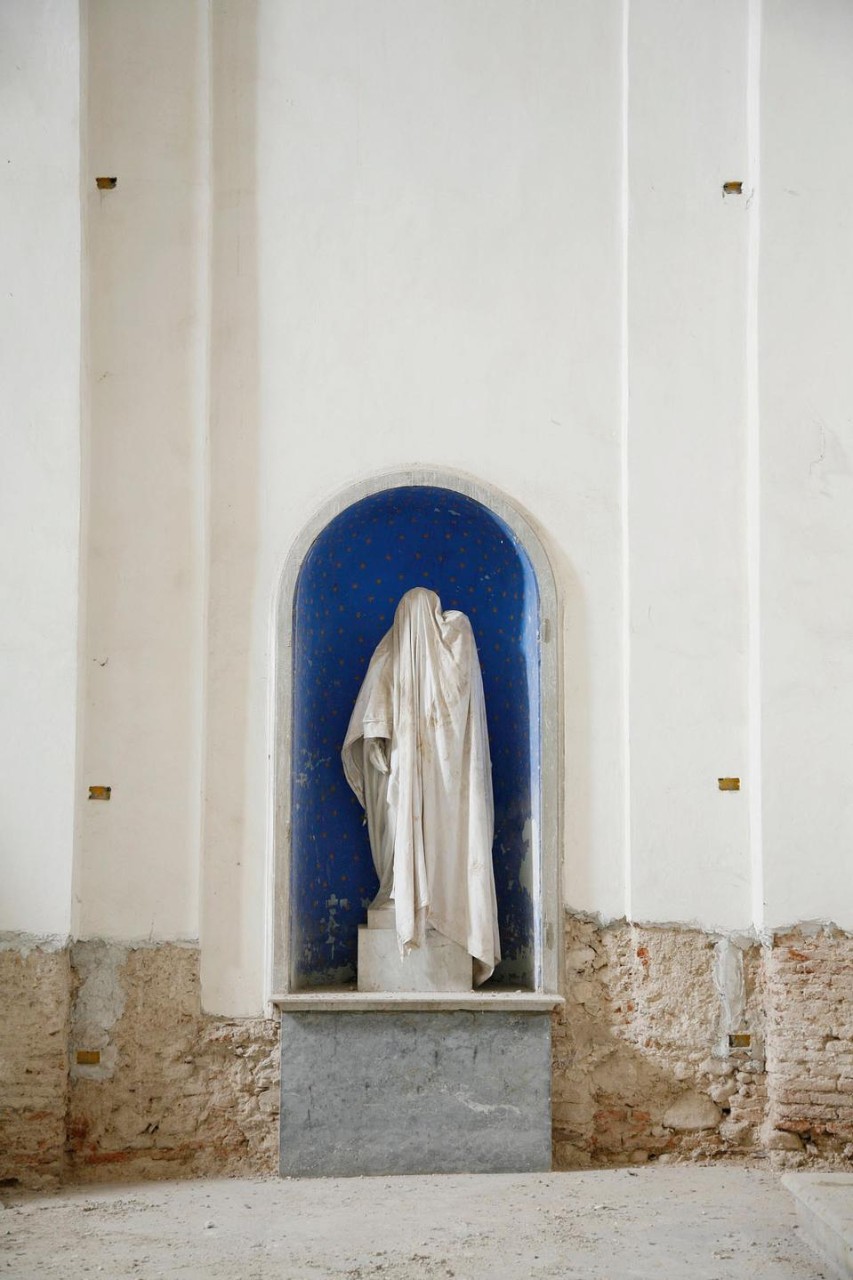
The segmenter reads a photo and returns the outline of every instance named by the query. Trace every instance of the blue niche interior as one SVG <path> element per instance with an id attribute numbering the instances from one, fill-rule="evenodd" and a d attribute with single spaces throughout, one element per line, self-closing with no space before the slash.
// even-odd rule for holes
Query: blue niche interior
<path id="1" fill-rule="evenodd" d="M 491 981 L 536 989 L 538 912 L 534 890 L 539 788 L 539 705 L 538 590 L 528 556 L 510 529 L 482 504 L 458 492 L 430 486 L 406 486 L 383 491 L 356 502 L 331 521 L 312 544 L 299 573 L 294 613 L 294 637 L 291 904 L 291 970 L 295 989 L 353 981 L 356 972 L 357 930 L 378 887 L 361 807 L 346 782 L 339 755 L 353 706 L 374 649 L 392 623 L 396 605 L 405 591 L 420 584 L 437 592 L 445 609 L 458 608 L 470 616 L 483 674 L 492 763 L 495 810 L 494 863 L 503 959 Z"/>

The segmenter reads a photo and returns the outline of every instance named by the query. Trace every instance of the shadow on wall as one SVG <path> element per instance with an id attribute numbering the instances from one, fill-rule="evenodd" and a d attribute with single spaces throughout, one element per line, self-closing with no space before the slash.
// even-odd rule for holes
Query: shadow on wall
<path id="1" fill-rule="evenodd" d="M 241 849 L 246 827 L 246 751 L 250 699 L 252 606 L 255 592 L 258 538 L 258 389 L 259 385 L 256 157 L 256 95 L 244 89 L 257 81 L 258 0 L 243 0 L 238 6 L 214 5 L 211 12 L 213 214 L 211 252 L 211 369 L 209 451 L 209 504 L 208 661 L 205 716 L 206 728 L 204 841 L 206 857 L 217 861 L 216 884 L 202 884 L 201 935 L 209 944 L 202 952 L 202 981 L 207 989 L 206 969 L 239 974 L 245 960 L 238 922 L 247 888 Z"/>
<path id="2" fill-rule="evenodd" d="M 355 975 L 357 932 L 377 887 L 362 810 L 343 777 L 340 750 L 355 699 L 376 645 L 390 627 L 399 598 L 414 585 L 436 590 L 445 609 L 461 609 L 471 619 L 482 667 L 491 750 L 495 804 L 494 860 L 503 960 L 492 981 L 534 988 L 534 873 L 539 786 L 539 719 L 538 591 L 530 562 L 512 532 L 484 505 L 458 492 L 431 486 L 406 486 L 382 491 L 353 504 L 328 524 L 307 553 L 298 581 L 294 613 L 294 661 L 291 902 L 293 914 L 291 968 L 297 989 L 351 980 Z"/>
<path id="3" fill-rule="evenodd" d="M 553 1015 L 553 1138 L 556 1169 L 751 1154 L 764 1148 L 767 1090 L 763 1053 L 765 1026 L 764 964 L 761 946 L 752 943 L 743 950 L 743 995 L 737 1023 L 744 1046 L 723 1048 L 729 1023 L 715 976 L 716 937 L 690 928 L 638 927 L 623 921 L 604 926 L 589 917 L 566 917 L 566 1004 Z M 779 1134 L 769 1144 L 779 1145 Z"/>

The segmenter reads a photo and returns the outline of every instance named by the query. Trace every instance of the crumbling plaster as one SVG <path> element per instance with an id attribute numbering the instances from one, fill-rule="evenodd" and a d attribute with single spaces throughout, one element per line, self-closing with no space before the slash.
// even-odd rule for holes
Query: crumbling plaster
<path id="1" fill-rule="evenodd" d="M 42 947 L 19 935 L 7 945 L 0 945 L 0 1068 L 0 1184 L 12 1180 L 30 1187 L 58 1179 L 64 1171 L 68 1085 L 68 1051 L 72 975 L 69 950 L 50 939 Z"/>
<path id="2" fill-rule="evenodd" d="M 737 1007 L 738 1030 L 750 1036 L 749 1047 L 734 1049 L 727 1044 L 733 1009 L 719 991 L 720 939 L 695 929 L 670 927 L 639 927 L 623 922 L 602 926 L 588 917 L 567 918 L 566 1003 L 555 1017 L 554 1103 L 555 1157 L 561 1167 L 754 1152 L 758 1148 L 757 1131 L 764 1116 L 762 950 L 758 944 L 738 952 L 742 958 L 743 998 Z"/>
<path id="3" fill-rule="evenodd" d="M 600 922 L 589 916 L 565 915 L 565 1005 L 554 1014 L 552 1095 L 555 1168 L 697 1160 L 765 1158 L 777 1167 L 848 1164 L 853 1150 L 853 937 L 831 926 L 807 927 L 764 939 L 724 938 L 693 928 Z M 0 948 L 4 1017 L 0 1069 L 3 1091 L 0 1107 L 0 1178 L 38 1186 L 48 1181 L 275 1171 L 277 1160 L 279 1056 L 276 1020 L 216 1018 L 201 1012 L 198 948 L 172 944 L 122 945 L 95 940 L 42 948 L 28 944 Z M 77 1052 L 100 1055 L 98 1062 L 77 1063 Z"/>
<path id="4" fill-rule="evenodd" d="M 212 1018 L 200 1010 L 198 948 L 171 944 L 133 945 L 88 941 L 61 948 L 0 948 L 0 986 L 4 1015 L 0 1040 L 0 1179 L 35 1187 L 59 1179 L 197 1175 L 245 1170 L 272 1172 L 276 1166 L 278 1131 L 278 1026 L 273 1020 Z M 100 1056 L 98 1062 L 78 1063 L 77 1053 Z"/>
<path id="5" fill-rule="evenodd" d="M 77 981 L 71 1024 L 73 1049 L 103 1046 L 100 1065 L 72 1067 L 68 1116 L 68 1157 L 70 1172 L 87 1177 L 114 1177 L 120 1166 L 134 1176 L 217 1173 L 237 1170 L 273 1171 L 277 1156 L 279 1066 L 277 1022 L 263 1019 L 235 1020 L 209 1017 L 201 1012 L 198 949 L 172 945 L 122 948 L 97 942 L 75 943 L 71 959 Z"/>

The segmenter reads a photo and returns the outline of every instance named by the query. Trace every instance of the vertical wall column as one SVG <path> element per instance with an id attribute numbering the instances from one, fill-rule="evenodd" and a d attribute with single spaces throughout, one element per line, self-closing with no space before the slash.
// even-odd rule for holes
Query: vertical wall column
<path id="1" fill-rule="evenodd" d="M 630 583 L 629 689 L 631 893 L 627 911 L 634 920 L 696 920 L 707 926 L 746 927 L 750 918 L 747 796 L 718 790 L 718 777 L 740 776 L 745 790 L 746 737 L 745 380 L 746 258 L 749 176 L 746 172 L 746 10 L 740 0 L 686 8 L 654 1 L 631 6 L 628 36 L 628 421 L 627 425 Z M 723 195 L 723 183 L 743 180 L 743 195 Z"/>
<path id="2" fill-rule="evenodd" d="M 81 330 L 80 275 L 80 53 L 78 0 L 9 0 L 0 7 L 0 78 L 3 107 L 0 113 L 2 207 L 3 285 L 0 301 L 0 434 L 4 443 L 0 477 L 0 695 L 4 729 L 0 743 L 0 841 L 3 862 L 0 929 L 66 936 L 70 930 L 77 694 L 78 596 L 80 489 L 79 443 Z"/>
<path id="3" fill-rule="evenodd" d="M 206 1008 L 238 1014 L 257 1011 L 263 995 L 266 917 L 271 908 L 267 878 L 267 753 L 265 703 L 270 655 L 267 643 L 272 601 L 258 598 L 256 585 L 260 520 L 258 414 L 260 375 L 258 348 L 258 290 L 256 188 L 257 0 L 217 0 L 211 9 L 212 105 L 211 371 L 208 481 L 209 533 L 205 708 L 205 794 L 201 923 L 203 1000 Z M 293 468 L 302 464 L 298 449 L 290 458 Z M 267 358 L 275 364 L 281 357 L 271 347 Z M 316 442 L 303 439 L 298 448 L 307 451 Z"/>
<path id="4" fill-rule="evenodd" d="M 762 678 L 766 922 L 772 927 L 803 919 L 826 918 L 853 929 L 853 879 L 849 869 L 853 838 L 853 590 L 850 583 L 853 542 L 853 253 L 853 176 L 847 123 L 853 113 L 853 8 L 844 3 L 798 4 L 793 0 L 768 0 L 763 7 L 761 248 L 759 290 L 759 350 L 761 418 Z"/>
<path id="5" fill-rule="evenodd" d="M 86 635 L 83 653 L 82 787 L 99 783 L 113 788 L 109 802 L 84 801 L 79 830 L 79 933 L 83 936 L 183 938 L 196 936 L 201 777 L 202 585 L 202 453 L 206 422 L 207 275 L 207 4 L 199 0 L 90 0 L 87 11 L 88 135 L 84 185 L 88 240 L 89 378 L 90 418 L 86 440 L 88 488 Z M 98 177 L 116 178 L 114 189 L 97 189 Z"/>

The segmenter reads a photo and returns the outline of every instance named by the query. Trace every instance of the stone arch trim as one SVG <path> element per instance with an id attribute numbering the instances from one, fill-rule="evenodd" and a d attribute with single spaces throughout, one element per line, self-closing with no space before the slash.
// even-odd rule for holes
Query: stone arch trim
<path id="1" fill-rule="evenodd" d="M 559 646 L 561 632 L 558 595 L 553 569 L 542 541 L 523 512 L 498 489 L 464 473 L 448 469 L 421 466 L 373 475 L 348 486 L 330 498 L 304 527 L 289 552 L 281 574 L 274 611 L 274 665 L 272 722 L 272 865 L 269 922 L 269 997 L 291 994 L 290 945 L 291 795 L 293 684 L 293 615 L 297 584 L 302 564 L 316 538 L 337 515 L 366 497 L 395 487 L 432 486 L 458 492 L 480 503 L 508 527 L 526 553 L 536 577 L 539 594 L 540 685 L 540 818 L 537 898 L 540 906 L 541 973 L 539 991 L 558 994 L 561 984 L 561 851 L 563 786 Z"/>

